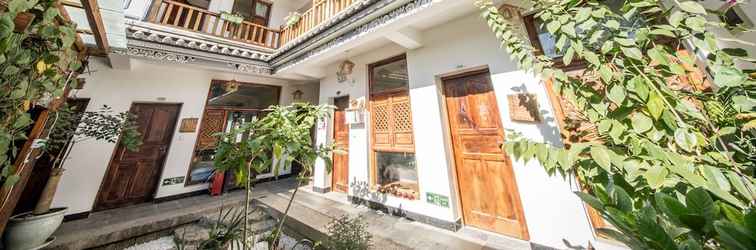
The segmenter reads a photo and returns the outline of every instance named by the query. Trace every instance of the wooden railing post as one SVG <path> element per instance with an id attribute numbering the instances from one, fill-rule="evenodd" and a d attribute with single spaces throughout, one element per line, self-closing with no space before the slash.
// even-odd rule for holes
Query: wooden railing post
<path id="1" fill-rule="evenodd" d="M 153 0 L 148 13 L 147 20 L 151 22 L 155 22 L 157 16 L 160 9 L 161 3 L 162 5 L 162 0 Z"/>

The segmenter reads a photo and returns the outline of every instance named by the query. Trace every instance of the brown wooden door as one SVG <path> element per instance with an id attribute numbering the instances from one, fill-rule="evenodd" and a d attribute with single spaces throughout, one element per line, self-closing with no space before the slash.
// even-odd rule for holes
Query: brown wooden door
<path id="1" fill-rule="evenodd" d="M 452 140 L 463 217 L 465 224 L 475 227 L 527 240 L 529 238 L 511 163 L 501 147 L 504 140 L 504 135 L 497 103 L 488 72 L 482 71 L 444 79 L 443 83 Z"/>
<path id="2" fill-rule="evenodd" d="M 346 123 L 345 110 L 349 104 L 349 96 L 335 98 L 335 105 L 337 108 L 334 113 L 334 130 L 333 134 L 335 146 L 340 150 L 345 151 L 342 153 L 334 153 L 333 158 L 332 185 L 333 190 L 341 192 L 348 192 L 348 158 L 349 136 L 349 127 Z"/>
<path id="3" fill-rule="evenodd" d="M 137 116 L 138 129 L 142 136 L 142 144 L 137 152 L 128 151 L 123 146 L 118 146 L 110 163 L 98 196 L 98 201 L 95 207 L 96 210 L 112 208 L 135 204 L 150 200 L 158 185 L 163 166 L 177 121 L 180 105 L 176 104 L 133 104 L 130 111 Z"/>

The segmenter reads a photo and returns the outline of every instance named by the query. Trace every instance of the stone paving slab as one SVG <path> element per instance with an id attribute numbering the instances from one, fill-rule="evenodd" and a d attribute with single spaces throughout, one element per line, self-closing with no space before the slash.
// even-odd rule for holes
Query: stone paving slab
<path id="1" fill-rule="evenodd" d="M 368 224 L 368 229 L 373 235 L 374 249 L 386 250 L 421 249 L 436 250 L 531 249 L 528 242 L 464 229 L 459 232 L 453 232 L 387 214 L 348 202 L 346 195 L 337 193 L 321 194 L 310 191 L 311 187 L 304 186 L 300 188 L 290 210 L 287 227 L 311 239 L 322 241 L 326 239 L 326 225 L 341 215 L 363 216 Z M 217 197 L 201 195 L 159 203 L 152 203 L 92 213 L 88 218 L 64 223 L 55 234 L 57 240 L 46 249 L 69 249 L 74 250 L 105 246 L 122 246 L 129 242 L 133 244 L 136 239 L 198 221 L 203 216 L 216 213 L 221 206 L 242 206 L 244 199 L 244 192 L 240 190 Z M 256 185 L 252 192 L 255 205 L 265 206 L 274 217 L 279 217 L 285 209 L 295 184 L 294 180 L 282 180 Z"/>

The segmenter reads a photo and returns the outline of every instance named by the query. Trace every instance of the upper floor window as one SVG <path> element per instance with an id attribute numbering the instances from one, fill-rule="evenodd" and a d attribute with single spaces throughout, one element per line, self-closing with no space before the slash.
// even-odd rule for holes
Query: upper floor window
<path id="1" fill-rule="evenodd" d="M 272 4 L 270 2 L 262 0 L 235 0 L 234 3 L 232 12 L 239 14 L 243 16 L 254 23 L 266 26 L 268 25 Z"/>

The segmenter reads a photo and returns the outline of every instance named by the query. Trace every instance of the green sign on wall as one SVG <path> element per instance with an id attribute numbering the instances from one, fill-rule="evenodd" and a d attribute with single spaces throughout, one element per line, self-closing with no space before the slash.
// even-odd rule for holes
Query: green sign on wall
<path id="1" fill-rule="evenodd" d="M 435 205 L 445 207 L 449 207 L 449 198 L 446 196 L 429 192 L 426 192 L 427 202 Z"/>

